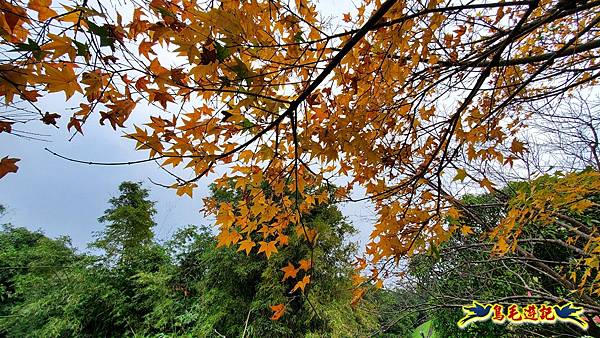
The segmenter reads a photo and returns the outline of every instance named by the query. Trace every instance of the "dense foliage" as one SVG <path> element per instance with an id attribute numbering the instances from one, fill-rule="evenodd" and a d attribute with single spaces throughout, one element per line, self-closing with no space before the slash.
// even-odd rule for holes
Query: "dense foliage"
<path id="1" fill-rule="evenodd" d="M 101 337 L 124 336 L 149 337 L 234 337 L 291 336 L 320 337 L 341 335 L 391 337 L 420 335 L 423 329 L 434 337 L 467 337 L 580 336 L 585 333 L 570 325 L 498 325 L 491 322 L 476 323 L 463 330 L 455 324 L 463 315 L 460 307 L 474 300 L 507 304 L 574 301 L 585 308 L 591 336 L 599 332 L 596 320 L 598 297 L 571 293 L 572 282 L 579 282 L 582 289 L 594 284 L 587 278 L 589 267 L 581 261 L 594 258 L 585 238 L 569 239 L 569 224 L 560 222 L 548 223 L 539 217 L 522 225 L 518 250 L 506 254 L 495 250 L 496 242 L 487 236 L 487 229 L 503 219 L 507 204 L 517 203 L 524 193 L 532 197 L 537 192 L 569 184 L 570 175 L 544 176 L 532 182 L 514 182 L 493 194 L 465 195 L 460 201 L 469 212 L 447 220 L 448 225 L 462 228 L 442 245 L 407 260 L 394 288 L 378 289 L 374 282 L 362 300 L 353 296 L 353 279 L 359 278 L 350 264 L 357 248 L 348 241 L 354 231 L 334 205 L 323 203 L 303 217 L 303 221 L 319 232 L 319 245 L 310 250 L 304 244 L 302 231 L 289 237 L 287 243 L 266 260 L 257 254 L 239 254 L 240 248 L 223 245 L 209 227 L 186 226 L 165 242 L 157 242 L 153 234 L 155 209 L 148 192 L 140 183 L 124 182 L 119 187 L 120 195 L 109 200 L 109 207 L 99 219 L 105 226 L 90 245 L 96 254 L 80 254 L 72 247 L 67 236 L 52 240 L 40 232 L 5 224 L 0 234 L 0 334 L 10 337 Z M 600 221 L 597 204 L 583 210 L 570 206 L 564 215 L 591 227 Z M 227 189 L 212 187 L 214 201 L 230 201 L 237 208 L 244 195 L 232 180 Z M 301 278 L 310 274 L 311 282 L 289 295 L 296 283 L 291 277 Z M 594 203 L 600 200 L 598 193 L 584 196 Z M 572 276 L 570 280 L 562 279 L 563 273 Z M 293 261 L 305 262 L 295 268 Z"/>
<path id="2" fill-rule="evenodd" d="M 85 125 L 95 120 L 116 130 L 123 128 L 137 149 L 148 152 L 148 159 L 105 164 L 157 163 L 175 179 L 170 186 L 180 195 L 192 195 L 201 180 L 218 171 L 214 184 L 225 189 L 233 176 L 246 196 L 236 212 L 231 202 L 206 203 L 205 210 L 217 217 L 220 245 L 236 245 L 247 253 L 257 252 L 268 258 L 301 226 L 308 249 L 314 248 L 318 231 L 302 222 L 302 216 L 332 197 L 328 190 L 315 194 L 305 187 L 328 185 L 336 200 L 354 200 L 353 187 L 374 203 L 377 215 L 361 267 L 372 274 L 358 285 L 382 278 L 393 263 L 447 241 L 458 228 L 446 226 L 445 219 L 464 211 L 458 199 L 467 190 L 480 187 L 492 193 L 516 175 L 532 179 L 549 171 L 530 157 L 536 144 L 559 145 L 557 164 L 572 162 L 571 170 L 582 165 L 600 166 L 596 114 L 585 114 L 588 100 L 598 86 L 600 46 L 600 2 L 591 0 L 453 1 L 366 0 L 346 5 L 347 12 L 325 13 L 317 1 L 231 0 L 209 1 L 181 0 L 100 1 L 70 0 L 60 6 L 53 0 L 0 0 L 0 98 L 5 103 L 0 113 L 0 134 L 36 138 L 19 127 L 32 121 L 56 127 L 63 125 L 75 136 L 84 133 Z M 504 219 L 487 230 L 496 242 L 494 251 L 513 251 L 521 234 L 516 223 L 524 217 L 540 223 L 564 216 L 561 208 L 570 202 L 585 210 L 590 204 L 576 200 L 585 191 L 598 189 L 591 174 L 580 186 L 569 185 L 562 200 L 545 207 L 542 195 L 509 205 Z M 18 157 L 9 151 L 0 160 L 0 178 L 18 171 Z M 596 281 L 600 275 L 595 260 L 584 261 L 590 272 L 580 278 Z M 43 98 L 56 95 L 67 98 L 65 106 L 45 107 Z M 541 132 L 560 131 L 561 125 L 569 127 L 557 141 L 542 137 Z M 289 291 L 310 285 L 311 274 L 297 278 Z M 599 237 L 593 228 L 586 247 L 596 247 Z M 141 122 L 131 128 L 128 124 L 133 113 L 141 113 Z M 54 153 L 65 160 L 94 164 L 94 158 L 81 160 Z M 577 283 L 571 291 L 594 294 Z M 268 193 L 260 187 L 265 181 L 271 186 Z M 346 186 L 334 187 L 338 177 Z M 355 295 L 362 296 L 365 290 L 357 288 Z"/>
<path id="3" fill-rule="evenodd" d="M 151 337 L 180 336 L 199 337 L 329 336 L 342 331 L 354 336 L 366 335 L 377 326 L 377 318 L 373 314 L 375 309 L 365 305 L 352 307 L 351 275 L 353 270 L 349 262 L 356 247 L 347 241 L 354 230 L 343 218 L 340 212 L 332 205 L 322 205 L 305 216 L 305 222 L 320 229 L 320 248 L 313 252 L 315 264 L 309 293 L 308 288 L 287 300 L 290 281 L 280 267 L 307 254 L 307 250 L 295 237 L 269 261 L 255 255 L 241 255 L 232 247 L 217 247 L 217 238 L 209 228 L 185 227 L 164 243 L 158 243 L 152 234 L 154 205 L 148 198 L 148 191 L 137 183 L 125 182 L 119 187 L 120 195 L 109 200 L 110 206 L 99 220 L 105 223 L 106 229 L 99 233 L 91 246 L 103 249 L 102 254 L 78 254 L 66 238 L 51 239 L 38 232 L 6 225 L 0 233 L 0 260 L 1 272 L 0 334 L 11 337 L 64 337 L 68 336 L 111 337 L 124 336 Z M 269 319 L 274 314 L 270 305 L 286 301 L 285 316 L 277 321 Z M 225 192 L 214 191 L 221 199 L 233 197 Z"/>
<path id="4" fill-rule="evenodd" d="M 595 259 L 592 253 L 597 248 L 586 248 L 585 232 L 575 239 L 569 237 L 569 224 L 561 222 L 548 223 L 537 221 L 519 223 L 520 238 L 517 250 L 501 254 L 494 250 L 494 240 L 486 237 L 486 230 L 503 219 L 507 203 L 514 203 L 524 194 L 531 196 L 533 192 L 568 184 L 569 175 L 559 175 L 545 176 L 531 182 L 513 182 L 495 193 L 479 195 L 465 195 L 461 201 L 471 212 L 448 222 L 464 228 L 439 247 L 434 248 L 428 253 L 415 256 L 408 261 L 405 278 L 401 280 L 401 287 L 413 296 L 414 301 L 402 307 L 423 314 L 433 321 L 435 332 L 443 337 L 519 337 L 540 336 L 547 337 L 598 336 L 600 332 L 597 314 L 599 298 L 595 288 L 591 295 L 570 292 L 574 287 L 572 283 L 579 283 L 581 289 L 594 284 L 585 278 L 589 268 L 580 261 L 587 259 Z M 560 304 L 572 300 L 586 309 L 586 317 L 589 327 L 586 333 L 574 326 L 558 323 L 554 325 L 498 325 L 489 321 L 472 324 L 465 329 L 460 329 L 456 324 L 464 315 L 460 305 L 470 304 L 471 299 L 486 303 L 517 304 L 524 306 L 533 303 Z M 580 222 L 590 229 L 600 222 L 599 205 L 600 194 L 585 196 L 595 205 L 583 212 L 575 208 L 565 214 L 572 218 L 572 222 Z M 569 279 L 562 278 L 563 273 L 569 275 Z M 545 202 L 549 204 L 552 200 L 548 197 Z M 401 322 L 408 320 L 397 317 Z"/>
<path id="5" fill-rule="evenodd" d="M 9 226 L 4 229 L 1 328 L 8 335 L 251 335 L 408 334 L 414 326 L 427 327 L 444 336 L 495 335 L 579 335 L 570 326 L 542 327 L 478 324 L 459 332 L 453 323 L 461 314 L 455 310 L 475 298 L 501 302 L 564 302 L 570 299 L 585 308 L 591 335 L 600 335 L 595 319 L 600 312 L 600 231 L 598 213 L 600 190 L 600 146 L 597 90 L 600 71 L 600 0 L 363 0 L 331 18 L 316 1 L 240 0 L 163 0 L 105 1 L 67 0 L 61 7 L 53 0 L 0 0 L 0 134 L 33 139 L 40 135 L 19 128 L 32 121 L 54 127 L 65 126 L 72 138 L 81 136 L 93 119 L 120 132 L 149 157 L 135 161 L 101 162 L 48 151 L 65 161 L 101 165 L 129 165 L 151 162 L 174 178 L 172 184 L 158 184 L 191 197 L 203 180 L 212 177 L 213 194 L 204 199 L 203 211 L 215 218 L 214 228 L 186 228 L 166 243 L 158 243 L 153 234 L 155 208 L 145 189 L 134 183 L 124 183 L 100 220 L 106 226 L 91 245 L 102 254 L 78 254 L 65 239 L 49 239 L 39 233 Z M 335 207 L 338 202 L 370 201 L 375 213 L 367 245 L 357 258 L 347 238 L 352 232 Z M 19 170 L 19 157 L 9 149 L 0 159 L 0 179 Z M 65 106 L 45 107 L 46 97 L 65 96 Z M 380 290 L 390 279 L 399 283 L 396 290 Z M 133 113 L 140 114 L 139 124 L 129 125 Z"/>

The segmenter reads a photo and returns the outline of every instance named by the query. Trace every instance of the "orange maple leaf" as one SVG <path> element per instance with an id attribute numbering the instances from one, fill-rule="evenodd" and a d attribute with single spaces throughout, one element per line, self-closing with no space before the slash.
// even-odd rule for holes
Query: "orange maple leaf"
<path id="1" fill-rule="evenodd" d="M 301 269 L 305 271 L 307 271 L 311 268 L 312 264 L 310 260 L 303 259 L 298 263 L 300 264 L 299 269 Z"/>
<path id="2" fill-rule="evenodd" d="M 290 261 L 287 266 L 281 269 L 284 273 L 284 275 L 282 281 L 284 281 L 289 278 L 295 278 L 299 270 L 300 269 L 295 268 L 293 264 Z"/>
<path id="3" fill-rule="evenodd" d="M 140 91 L 147 89 L 147 85 L 151 82 L 150 81 L 147 77 L 141 77 L 137 79 L 135 83 L 135 88 Z"/>
<path id="4" fill-rule="evenodd" d="M 27 7 L 37 12 L 38 12 L 38 20 L 44 21 L 52 17 L 57 15 L 57 12 L 50 8 L 51 4 L 52 4 L 52 0 L 30 0 Z"/>
<path id="5" fill-rule="evenodd" d="M 287 235 L 281 234 L 276 239 L 280 246 L 286 245 L 289 244 L 289 237 Z"/>
<path id="6" fill-rule="evenodd" d="M 259 241 L 260 247 L 258 253 L 264 252 L 268 259 L 272 254 L 273 253 L 277 253 L 278 251 L 275 245 L 275 241 L 265 242 L 266 241 L 261 241 L 260 243 Z"/>
<path id="7" fill-rule="evenodd" d="M 486 188 L 488 191 L 493 192 L 494 190 L 494 186 L 491 181 L 487 178 L 484 177 L 479 183 L 482 188 Z"/>
<path id="8" fill-rule="evenodd" d="M 272 320 L 277 320 L 284 314 L 285 310 L 285 305 L 283 304 L 278 304 L 276 305 L 271 305 L 270 307 L 273 312 L 274 312 L 272 316 L 269 318 Z"/>
<path id="9" fill-rule="evenodd" d="M 351 301 L 351 305 L 354 306 L 361 300 L 366 292 L 367 291 L 363 288 L 356 288 L 353 292 L 353 297 Z"/>
<path id="10" fill-rule="evenodd" d="M 154 56 L 155 54 L 152 50 L 152 46 L 153 46 L 152 42 L 148 41 L 143 41 L 139 44 L 139 48 L 138 49 L 140 54 L 144 56 L 148 59 L 150 60 L 150 58 L 149 54 L 152 53 Z"/>
<path id="11" fill-rule="evenodd" d="M 155 102 L 159 102 L 164 109 L 166 109 L 168 101 L 169 102 L 175 102 L 173 96 L 166 92 L 158 90 L 151 90 L 150 93 L 149 97 L 150 101 Z"/>
<path id="12" fill-rule="evenodd" d="M 247 255 L 249 255 L 252 249 L 256 244 L 251 240 L 250 239 L 246 239 L 246 240 L 240 242 L 240 245 L 237 251 L 245 250 Z"/>
<path id="13" fill-rule="evenodd" d="M 466 236 L 470 234 L 473 234 L 474 232 L 471 227 L 464 225 L 461 228 L 461 233 Z"/>
<path id="14" fill-rule="evenodd" d="M 305 288 L 310 282 L 310 276 L 308 275 L 306 276 L 304 276 L 302 280 L 296 283 L 296 284 L 292 290 L 292 293 L 299 289 L 300 289 L 303 293 Z"/>

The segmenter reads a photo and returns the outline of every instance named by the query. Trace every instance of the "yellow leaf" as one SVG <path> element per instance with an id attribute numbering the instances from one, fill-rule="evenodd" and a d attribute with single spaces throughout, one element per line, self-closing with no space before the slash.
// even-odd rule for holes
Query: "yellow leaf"
<path id="1" fill-rule="evenodd" d="M 277 253 L 278 251 L 275 245 L 276 241 L 270 241 L 268 242 L 263 241 L 259 242 L 260 247 L 258 251 L 258 253 L 264 252 L 268 259 L 272 254 L 273 253 Z"/>
<path id="2" fill-rule="evenodd" d="M 461 228 L 461 233 L 466 236 L 474 233 L 471 227 L 464 225 Z"/>
<path id="3" fill-rule="evenodd" d="M 315 200 L 315 198 L 313 196 L 309 195 L 305 198 L 305 203 L 309 206 L 314 204 Z"/>
<path id="4" fill-rule="evenodd" d="M 228 237 L 229 243 L 235 244 L 238 243 L 241 238 L 242 240 L 242 237 L 237 231 L 233 230 L 229 233 L 229 239 Z"/>
<path id="5" fill-rule="evenodd" d="M 222 203 L 216 218 L 217 224 L 220 224 L 224 226 L 224 227 L 228 227 L 232 225 L 235 220 L 235 217 L 231 208 L 232 207 L 225 203 Z"/>
<path id="6" fill-rule="evenodd" d="M 42 83 L 46 83 L 48 92 L 58 92 L 63 91 L 68 100 L 76 91 L 83 92 L 77 80 L 77 76 L 71 66 L 65 65 L 61 68 L 55 67 L 47 64 L 44 66 L 45 74 L 42 78 Z"/>
<path id="7" fill-rule="evenodd" d="M 245 150 L 239 153 L 241 154 L 238 155 L 238 159 L 246 163 L 249 163 L 254 155 L 255 154 L 251 151 L 249 150 Z"/>
<path id="8" fill-rule="evenodd" d="M 454 178 L 453 177 L 453 181 L 458 181 L 459 179 L 462 183 L 467 176 L 467 174 L 465 170 L 461 168 L 460 168 L 456 170 L 458 171 L 457 172 Z"/>
<path id="9" fill-rule="evenodd" d="M 230 245 L 230 234 L 228 230 L 222 230 L 217 236 L 217 247 L 221 247 L 224 246 L 229 247 Z"/>
<path id="10" fill-rule="evenodd" d="M 460 214 L 459 210 L 454 207 L 450 207 L 452 208 L 449 208 L 446 214 L 447 216 L 452 218 L 452 219 L 456 220 L 460 218 Z"/>
<path id="11" fill-rule="evenodd" d="M 189 183 L 181 186 L 178 186 L 176 193 L 179 196 L 181 196 L 185 194 L 189 196 L 190 197 L 192 197 L 193 191 L 193 189 L 197 187 L 197 184 L 193 183 Z"/>
<path id="12" fill-rule="evenodd" d="M 507 252 L 508 250 L 508 245 L 504 237 L 500 237 L 500 238 L 496 244 L 496 251 L 502 254 Z"/>
<path id="13" fill-rule="evenodd" d="M 73 9 L 66 6 L 62 6 L 67 10 L 71 12 L 70 13 L 65 15 L 58 16 L 58 20 L 62 22 L 67 22 L 75 24 L 79 23 L 85 26 L 88 26 L 85 22 L 85 20 L 81 20 L 81 12 L 79 11 L 73 10 Z"/>
<path id="14" fill-rule="evenodd" d="M 240 245 L 237 251 L 245 250 L 247 255 L 249 255 L 252 249 L 256 244 L 251 240 L 250 239 L 246 239 L 246 240 L 240 242 Z"/>
<path id="15" fill-rule="evenodd" d="M 314 229 L 307 229 L 306 232 L 307 240 L 311 243 L 315 244 L 315 242 L 318 236 L 318 232 Z"/>
<path id="16" fill-rule="evenodd" d="M 69 57 L 72 62 L 77 54 L 77 50 L 73 47 L 71 39 L 65 36 L 60 36 L 53 34 L 49 33 L 48 37 L 52 39 L 52 41 L 42 46 L 41 49 L 47 51 L 53 51 L 52 58 L 53 59 L 59 58 L 66 53 Z"/>
<path id="17" fill-rule="evenodd" d="M 296 283 L 296 284 L 292 290 L 291 292 L 294 292 L 299 289 L 300 289 L 303 293 L 305 288 L 310 282 L 310 277 L 309 275 L 305 275 L 302 280 Z"/>
<path id="18" fill-rule="evenodd" d="M 282 281 L 284 281 L 289 278 L 295 278 L 299 270 L 300 269 L 295 268 L 293 264 L 290 261 L 287 266 L 281 269 L 284 273 L 284 275 Z"/>

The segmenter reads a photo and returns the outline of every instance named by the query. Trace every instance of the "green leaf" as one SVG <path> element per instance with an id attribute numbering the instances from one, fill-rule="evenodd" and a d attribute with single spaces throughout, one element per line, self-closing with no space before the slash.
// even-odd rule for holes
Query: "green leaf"
<path id="1" fill-rule="evenodd" d="M 461 168 L 460 167 L 457 171 L 456 175 L 453 179 L 453 181 L 458 181 L 459 179 L 462 183 L 467 176 L 467 174 L 465 170 Z"/>
<path id="2" fill-rule="evenodd" d="M 245 118 L 241 124 L 241 125 L 244 129 L 249 130 L 251 128 L 255 126 L 255 124 L 246 118 Z"/>
<path id="3" fill-rule="evenodd" d="M 158 8 L 157 6 L 156 10 L 158 10 L 164 18 L 165 17 L 171 17 L 175 18 L 176 17 L 174 13 L 171 12 L 164 8 Z"/>
<path id="4" fill-rule="evenodd" d="M 111 36 L 110 32 L 107 28 L 103 26 L 99 26 L 94 23 L 93 22 L 86 19 L 83 19 L 87 24 L 90 32 L 96 35 L 100 38 L 100 46 L 109 46 L 114 52 L 114 45 L 115 41 L 114 37 Z"/>
<path id="5" fill-rule="evenodd" d="M 216 41 L 214 43 L 217 54 L 217 59 L 221 62 L 225 60 L 230 54 L 229 49 L 225 46 L 223 46 Z"/>
<path id="6" fill-rule="evenodd" d="M 36 60 L 41 60 L 44 56 L 49 54 L 50 53 L 46 51 L 42 51 L 40 46 L 35 41 L 30 38 L 29 38 L 27 42 L 28 43 L 19 43 L 15 44 L 16 48 L 11 51 L 30 52 L 32 52 L 33 55 Z"/>
<path id="7" fill-rule="evenodd" d="M 74 44 L 76 45 L 77 51 L 77 55 L 79 56 L 83 56 L 85 57 L 90 55 L 89 46 L 88 44 L 79 42 L 75 40 L 73 40 Z"/>
<path id="8" fill-rule="evenodd" d="M 219 76 L 220 81 L 221 79 L 222 85 L 223 86 L 227 87 L 231 85 L 231 80 L 225 76 Z"/>
<path id="9" fill-rule="evenodd" d="M 300 31 L 296 33 L 294 37 L 294 41 L 299 43 L 303 42 L 307 42 L 306 41 L 303 36 L 303 33 Z"/>
<path id="10" fill-rule="evenodd" d="M 33 40 L 30 37 L 27 42 L 28 43 L 18 43 L 17 42 L 15 51 L 31 51 L 29 52 L 41 51 L 41 47 Z"/>
<path id="11" fill-rule="evenodd" d="M 96 25 L 95 23 L 89 20 L 85 19 L 83 19 L 87 24 L 90 32 L 101 37 L 107 37 L 109 34 L 108 30 L 104 27 Z"/>
<path id="12" fill-rule="evenodd" d="M 97 16 L 102 17 L 106 17 L 106 15 L 95 10 L 86 6 L 76 6 L 75 5 L 74 10 L 79 11 L 83 13 L 85 17 Z"/>
<path id="13" fill-rule="evenodd" d="M 439 259 L 440 258 L 440 254 L 438 249 L 436 245 L 434 244 L 432 244 L 431 247 L 431 249 L 436 259 Z"/>
<path id="14" fill-rule="evenodd" d="M 248 67 L 246 65 L 242 60 L 237 57 L 235 57 L 236 63 L 236 65 L 231 67 L 231 70 L 236 74 L 238 79 L 242 79 L 246 77 L 249 71 Z"/>

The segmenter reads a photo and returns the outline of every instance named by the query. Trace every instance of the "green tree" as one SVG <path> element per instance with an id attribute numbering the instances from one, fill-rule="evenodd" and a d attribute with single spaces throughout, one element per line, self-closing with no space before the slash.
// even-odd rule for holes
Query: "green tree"
<path id="1" fill-rule="evenodd" d="M 177 267 L 174 275 L 171 268 L 166 266 L 156 273 L 140 274 L 138 281 L 145 284 L 145 298 L 153 303 L 147 306 L 154 310 L 145 317 L 154 323 L 160 323 L 159 332 L 174 327 L 193 336 L 259 337 L 264 336 L 334 336 L 341 333 L 362 336 L 375 329 L 376 319 L 364 306 L 350 307 L 352 269 L 349 263 L 356 248 L 348 239 L 355 231 L 345 220 L 339 210 L 334 205 L 322 204 L 304 217 L 304 221 L 319 232 L 319 244 L 311 254 L 298 238 L 291 237 L 288 245 L 282 248 L 267 261 L 263 256 L 252 253 L 248 255 L 237 252 L 235 247 L 217 247 L 217 237 L 207 228 L 186 228 L 177 233 L 169 244 L 174 255 Z M 289 279 L 282 282 L 283 274 L 280 268 L 290 262 L 296 262 L 312 254 L 314 262 L 311 283 L 304 293 L 298 292 L 292 294 L 290 302 L 286 304 L 286 314 L 277 321 L 269 319 L 272 314 L 270 305 L 285 302 L 295 282 Z M 241 197 L 236 188 L 226 189 L 213 189 L 213 196 L 220 200 L 236 201 Z"/>
<path id="2" fill-rule="evenodd" d="M 547 175 L 530 182 L 511 182 L 503 190 L 481 195 L 465 195 L 461 200 L 463 214 L 456 219 L 448 218 L 448 226 L 456 226 L 460 229 L 447 242 L 425 254 L 417 255 L 409 260 L 408 273 L 404 286 L 416 294 L 426 295 L 422 302 L 413 306 L 426 312 L 428 318 L 433 320 L 436 333 L 444 337 L 507 337 L 544 336 L 548 337 L 569 336 L 579 337 L 586 334 L 576 327 L 559 323 L 552 325 L 496 325 L 489 321 L 472 324 L 462 331 L 456 324 L 463 316 L 460 306 L 475 300 L 486 303 L 500 303 L 506 306 L 512 303 L 521 305 L 544 302 L 554 304 L 567 300 L 574 301 L 585 308 L 589 326 L 587 333 L 593 336 L 600 334 L 592 319 L 597 312 L 599 298 L 572 292 L 571 282 L 560 276 L 570 272 L 579 279 L 585 273 L 580 260 L 594 258 L 585 244 L 586 233 L 574 236 L 572 227 L 565 221 L 558 220 L 549 223 L 535 222 L 521 222 L 517 224 L 520 235 L 516 240 L 515 249 L 500 255 L 494 251 L 495 245 L 488 232 L 505 216 L 508 204 L 513 204 L 533 194 L 553 190 L 556 185 L 565 184 L 563 175 Z M 584 224 L 581 229 L 597 223 L 600 197 L 595 196 L 585 196 L 596 205 L 580 213 L 565 209 L 561 211 L 569 221 Z"/>
<path id="3" fill-rule="evenodd" d="M 62 288 L 68 288 L 75 285 L 73 279 L 68 275 L 71 268 L 81 261 L 82 257 L 76 254 L 67 237 L 52 239 L 46 237 L 43 233 L 9 225 L 4 225 L 0 235 L 0 265 L 1 269 L 0 278 L 0 335 L 12 337 L 33 337 L 56 336 L 60 333 L 71 330 L 65 327 L 71 327 L 78 321 L 70 319 L 71 315 L 66 306 L 56 306 L 56 302 L 59 295 L 68 303 L 72 300 L 71 293 L 56 291 Z M 86 310 L 92 312 L 91 308 Z"/>
<path id="4" fill-rule="evenodd" d="M 97 234 L 97 240 L 90 246 L 102 249 L 107 253 L 96 268 L 98 273 L 104 277 L 103 282 L 118 293 L 118 297 L 113 300 L 109 307 L 111 309 L 113 332 L 120 332 L 121 336 L 146 332 L 145 316 L 153 310 L 145 305 L 149 304 L 140 295 L 140 285 L 136 280 L 140 274 L 156 272 L 171 263 L 168 255 L 164 248 L 154 241 L 153 229 L 156 225 L 153 218 L 156 213 L 155 203 L 149 199 L 149 191 L 142 186 L 141 182 L 125 182 L 119 185 L 119 196 L 111 198 L 109 202 L 110 206 L 97 221 L 105 224 L 105 230 Z"/>
<path id="5" fill-rule="evenodd" d="M 383 338 L 410 337 L 417 326 L 419 326 L 425 319 L 422 311 L 414 311 L 415 305 L 424 302 L 423 296 L 402 288 L 382 288 L 380 289 L 374 288 L 367 293 L 364 301 L 369 302 L 372 308 L 376 310 L 378 323 L 378 328 L 372 336 Z"/>
<path id="6" fill-rule="evenodd" d="M 352 291 L 351 278 L 353 271 L 350 262 L 357 247 L 348 240 L 354 230 L 334 205 L 324 203 L 303 216 L 303 221 L 312 228 L 318 229 L 319 237 L 314 250 L 309 250 L 298 237 L 290 236 L 289 243 L 266 260 L 263 255 L 252 252 L 249 256 L 237 251 L 235 247 L 217 247 L 218 240 L 209 227 L 188 227 L 180 230 L 165 244 L 156 243 L 151 232 L 153 203 L 148 201 L 147 191 L 138 184 L 121 184 L 121 196 L 110 199 L 111 207 L 101 219 L 107 223 L 107 228 L 93 246 L 107 250 L 106 256 L 77 255 L 66 238 L 53 240 L 38 232 L 8 227 L 0 235 L 2 265 L 20 267 L 1 276 L 3 301 L 1 305 L 0 334 L 9 337 L 213 337 L 221 335 L 229 337 L 252 337 L 271 336 L 294 337 L 365 336 L 377 329 L 376 306 L 368 301 L 351 307 Z M 297 281 L 285 278 L 281 267 L 311 256 L 314 264 L 310 269 L 311 282 L 303 291 L 289 292 Z M 286 302 L 285 315 L 278 320 L 271 320 L 271 305 Z M 236 191 L 212 190 L 224 200 L 240 198 Z M 124 229 L 132 224 L 137 227 L 135 232 Z M 298 276 L 310 273 L 299 270 Z M 138 215 L 140 223 L 134 222 Z"/>
<path id="7" fill-rule="evenodd" d="M 111 206 L 98 221 L 106 223 L 106 228 L 91 246 L 106 250 L 105 256 L 76 255 L 67 238 L 52 240 L 40 233 L 32 233 L 24 229 L 8 231 L 2 243 L 2 255 L 8 261 L 28 268 L 15 270 L 12 286 L 16 301 L 7 305 L 7 316 L 0 324 L 0 328 L 5 331 L 7 336 L 16 337 L 28 336 L 35 337 L 99 337 L 126 336 L 144 330 L 144 316 L 151 310 L 143 306 L 135 278 L 138 273 L 157 271 L 160 266 L 170 263 L 168 256 L 160 246 L 153 242 L 152 228 L 155 224 L 151 217 L 155 214 L 154 203 L 148 200 L 148 191 L 138 183 L 124 182 L 119 186 L 120 196 L 109 199 Z M 15 255 L 23 259 L 14 259 Z M 30 260 L 33 267 L 27 265 Z"/>
<path id="8" fill-rule="evenodd" d="M 138 255 L 140 250 L 148 246 L 152 243 L 154 236 L 152 229 L 156 224 L 153 219 L 156 211 L 154 206 L 155 202 L 148 200 L 149 194 L 147 189 L 143 188 L 140 182 L 136 183 L 127 181 L 120 184 L 119 189 L 120 195 L 109 200 L 110 207 L 104 211 L 104 215 L 97 219 L 98 221 L 105 224 L 105 229 L 101 232 L 96 234 L 97 240 L 91 244 L 94 247 L 99 248 L 104 250 L 110 259 L 116 259 L 119 264 L 128 264 Z"/>

